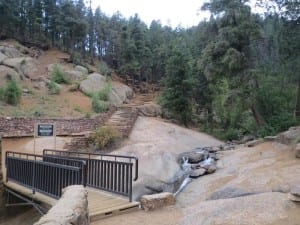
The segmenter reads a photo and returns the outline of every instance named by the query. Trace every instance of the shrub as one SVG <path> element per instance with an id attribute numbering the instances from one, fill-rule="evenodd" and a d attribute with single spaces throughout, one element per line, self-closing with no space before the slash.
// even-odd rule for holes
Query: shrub
<path id="1" fill-rule="evenodd" d="M 99 71 L 102 75 L 106 76 L 110 76 L 112 72 L 112 71 L 105 62 L 102 61 L 99 66 Z"/>
<path id="2" fill-rule="evenodd" d="M 52 81 L 48 84 L 49 92 L 49 93 L 53 95 L 57 94 L 56 95 L 60 94 L 60 88 L 58 84 L 51 80 Z"/>
<path id="3" fill-rule="evenodd" d="M 92 98 L 92 106 L 93 110 L 97 113 L 101 113 L 106 112 L 109 108 L 109 103 L 99 99 L 97 95 L 93 95 Z"/>
<path id="4" fill-rule="evenodd" d="M 97 129 L 92 137 L 92 140 L 96 146 L 100 148 L 100 149 L 111 146 L 120 136 L 118 131 L 114 128 L 110 126 L 103 126 Z"/>
<path id="5" fill-rule="evenodd" d="M 112 85 L 108 84 L 100 91 L 99 90 L 98 96 L 100 100 L 104 101 L 108 101 L 108 96 L 110 92 L 112 87 L 110 86 Z"/>
<path id="6" fill-rule="evenodd" d="M 52 73 L 52 77 L 51 80 L 56 83 L 61 84 L 67 84 L 71 82 L 66 78 L 66 75 L 62 69 L 59 65 L 54 65 Z"/>
<path id="7" fill-rule="evenodd" d="M 13 105 L 17 105 L 19 102 L 21 98 L 21 95 L 22 93 L 20 88 L 14 80 L 9 80 L 11 81 L 8 81 L 7 85 L 3 92 L 3 97 L 5 101 L 9 104 Z"/>

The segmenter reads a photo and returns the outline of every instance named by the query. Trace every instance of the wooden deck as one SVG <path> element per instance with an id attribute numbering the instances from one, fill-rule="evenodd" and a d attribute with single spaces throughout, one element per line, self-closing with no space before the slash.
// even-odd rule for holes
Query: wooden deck
<path id="1" fill-rule="evenodd" d="M 117 195 L 98 190 L 97 189 L 87 188 L 88 192 L 88 203 L 90 219 L 92 221 L 98 220 L 105 217 L 138 209 L 139 206 L 139 202 L 128 202 L 128 198 L 124 198 Z M 19 193 L 28 197 L 29 198 L 42 203 L 47 206 L 51 207 L 56 204 L 58 200 L 37 192 L 34 194 L 32 194 L 32 190 L 20 185 L 13 182 L 7 182 L 3 184 L 8 188 L 9 188 Z"/>

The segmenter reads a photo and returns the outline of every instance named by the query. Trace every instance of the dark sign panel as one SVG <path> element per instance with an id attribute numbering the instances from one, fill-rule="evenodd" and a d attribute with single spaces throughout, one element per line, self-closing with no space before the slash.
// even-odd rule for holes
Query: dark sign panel
<path id="1" fill-rule="evenodd" d="M 54 136 L 54 125 L 52 124 L 38 124 L 37 127 L 37 136 L 44 136 L 42 137 L 50 136 Z"/>

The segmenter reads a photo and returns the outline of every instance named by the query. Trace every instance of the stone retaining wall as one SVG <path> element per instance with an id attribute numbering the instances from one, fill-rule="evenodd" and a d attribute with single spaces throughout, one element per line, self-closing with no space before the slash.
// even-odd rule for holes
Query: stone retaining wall
<path id="1" fill-rule="evenodd" d="M 71 225 L 69 224 L 76 225 L 90 225 L 89 218 L 88 203 L 87 196 L 87 192 L 83 186 L 79 185 L 75 185 L 67 187 L 63 190 L 63 194 L 57 204 L 51 208 L 47 214 L 45 215 L 37 222 L 33 225 Z"/>
<path id="2" fill-rule="evenodd" d="M 58 136 L 71 135 L 71 134 L 85 132 L 94 130 L 98 126 L 103 125 L 108 118 L 115 112 L 116 108 L 112 107 L 108 112 L 99 116 L 95 118 L 90 118 L 68 119 L 63 119 L 41 118 L 0 118 L 0 137 L 18 137 L 33 136 L 34 128 L 34 124 L 39 123 L 56 123 L 56 133 Z"/>

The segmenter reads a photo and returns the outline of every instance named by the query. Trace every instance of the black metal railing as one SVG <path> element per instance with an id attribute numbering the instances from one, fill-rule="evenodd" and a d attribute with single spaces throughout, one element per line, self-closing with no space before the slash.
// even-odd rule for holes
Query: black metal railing
<path id="1" fill-rule="evenodd" d="M 53 150 L 45 149 L 43 152 L 43 156 L 46 157 L 75 159 L 86 160 L 86 185 L 92 187 L 126 196 L 128 196 L 130 201 L 132 201 L 132 187 L 133 181 L 138 180 L 138 160 L 136 157 L 128 156 L 114 155 L 104 154 L 90 153 L 74 152 Z M 56 163 L 60 163 L 57 160 Z"/>
<path id="2" fill-rule="evenodd" d="M 64 159 L 64 164 L 61 160 L 60 163 L 54 163 L 54 157 L 45 157 L 37 155 L 31 154 L 12 152 L 6 152 L 6 177 L 7 181 L 11 181 L 15 182 L 32 189 L 34 193 L 36 191 L 55 198 L 60 198 L 63 188 L 70 185 L 80 184 L 85 185 L 86 162 L 83 160 L 76 160 Z"/>

